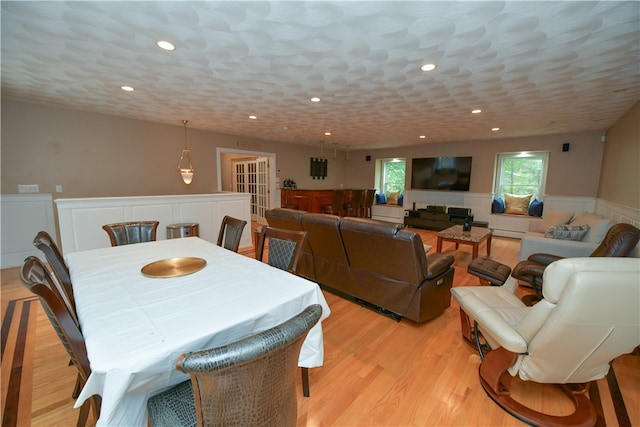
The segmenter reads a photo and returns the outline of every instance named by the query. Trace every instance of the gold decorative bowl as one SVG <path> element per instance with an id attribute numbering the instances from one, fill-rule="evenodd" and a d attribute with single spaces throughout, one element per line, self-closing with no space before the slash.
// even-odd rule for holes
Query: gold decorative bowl
<path id="1" fill-rule="evenodd" d="M 206 266 L 206 260 L 194 257 L 179 257 L 177 258 L 173 258 L 165 259 L 153 262 L 146 265 L 141 269 L 141 273 L 145 276 L 153 278 L 170 278 L 183 276 L 197 272 Z"/>

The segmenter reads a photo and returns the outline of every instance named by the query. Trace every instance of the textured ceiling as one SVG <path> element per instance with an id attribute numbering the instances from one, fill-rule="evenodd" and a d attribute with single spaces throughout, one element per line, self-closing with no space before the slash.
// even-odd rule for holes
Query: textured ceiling
<path id="1" fill-rule="evenodd" d="M 607 129 L 640 98 L 640 2 L 507 1 L 503 2 L 360 1 L 322 2 L 265 1 L 251 2 L 20 2 L 2 1 L 2 97 L 178 125 L 187 118 L 190 127 L 270 140 L 316 145 L 322 140 L 349 149 L 389 147 L 441 142 Z M 170 40 L 178 48 L 173 52 L 162 51 L 154 44 L 160 39 Z M 428 61 L 437 64 L 437 70 L 425 73 L 419 68 Z M 121 84 L 134 86 L 132 94 L 120 90 Z M 311 96 L 321 97 L 321 103 L 309 102 Z M 469 113 L 479 107 L 481 114 Z"/>

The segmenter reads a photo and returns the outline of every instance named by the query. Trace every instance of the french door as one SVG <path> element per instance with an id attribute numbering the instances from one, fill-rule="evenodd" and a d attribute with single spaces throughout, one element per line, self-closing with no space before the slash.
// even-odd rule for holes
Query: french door
<path id="1" fill-rule="evenodd" d="M 251 193 L 251 217 L 252 221 L 262 222 L 260 218 L 264 220 L 265 212 L 269 207 L 269 159 L 266 157 L 232 159 L 233 183 L 233 187 L 235 192 Z"/>

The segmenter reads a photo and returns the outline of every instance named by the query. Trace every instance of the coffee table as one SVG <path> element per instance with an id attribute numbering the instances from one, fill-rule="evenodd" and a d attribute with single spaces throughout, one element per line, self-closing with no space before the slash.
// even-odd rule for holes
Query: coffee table
<path id="1" fill-rule="evenodd" d="M 471 227 L 471 231 L 463 231 L 463 225 L 455 225 L 442 231 L 437 234 L 437 245 L 436 252 L 440 253 L 442 250 L 442 242 L 446 241 L 455 243 L 455 249 L 459 249 L 459 244 L 465 244 L 472 245 L 472 260 L 478 257 L 479 245 L 486 240 L 487 257 L 490 255 L 492 235 L 492 231 L 490 228 L 480 227 Z"/>

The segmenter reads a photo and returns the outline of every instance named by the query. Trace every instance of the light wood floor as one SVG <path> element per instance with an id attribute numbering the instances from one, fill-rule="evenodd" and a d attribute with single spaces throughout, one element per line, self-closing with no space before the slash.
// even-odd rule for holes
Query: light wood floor
<path id="1" fill-rule="evenodd" d="M 311 398 L 298 398 L 298 426 L 519 426 L 523 424 L 499 409 L 486 395 L 479 383 L 477 372 L 480 360 L 473 348 L 461 340 L 459 325 L 458 308 L 455 302 L 439 317 L 422 325 L 406 320 L 398 322 L 325 292 L 332 314 L 324 322 L 325 363 L 323 367 L 310 370 Z M 75 380 L 75 368 L 67 366 L 69 360 L 39 304 L 19 283 L 18 269 L 2 269 L 2 426 L 66 426 L 75 424 L 79 410 L 72 409 L 71 393 Z M 613 400 L 608 382 L 604 379 L 597 382 L 607 426 L 640 425 L 640 356 L 624 355 L 612 363 L 623 399 Z M 513 382 L 512 387 L 515 397 L 547 412 L 562 413 L 570 407 L 553 388 Z M 465 272 L 471 257 L 471 246 L 461 245 L 457 252 L 452 244 L 444 243 L 443 251 L 455 255 L 454 287 L 477 285 L 477 279 Z M 492 246 L 492 258 L 511 266 L 515 265 L 520 241 L 495 237 Z M 624 403 L 629 419 L 618 421 L 613 404 L 619 400 Z M 436 246 L 435 232 L 420 231 L 425 244 Z M 240 252 L 248 256 L 254 256 L 250 247 Z M 479 254 L 486 254 L 483 244 Z M 91 417 L 89 425 L 96 423 Z"/>

